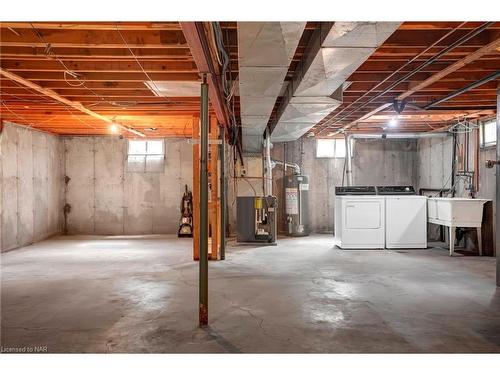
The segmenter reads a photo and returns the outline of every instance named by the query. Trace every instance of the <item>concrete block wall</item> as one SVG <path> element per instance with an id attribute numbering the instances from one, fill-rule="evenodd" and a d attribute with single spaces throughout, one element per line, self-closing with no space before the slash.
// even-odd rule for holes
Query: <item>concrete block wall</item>
<path id="1" fill-rule="evenodd" d="M 60 232 L 63 202 L 63 162 L 64 154 L 57 136 L 5 122 L 0 136 L 1 158 L 1 186 L 0 190 L 1 234 L 0 240 L 2 252 L 30 244 Z"/>
<path id="2" fill-rule="evenodd" d="M 179 207 L 185 184 L 192 190 L 192 145 L 185 139 L 166 139 L 166 157 L 163 172 L 128 172 L 126 167 L 127 147 L 127 140 L 113 137 L 67 137 L 62 140 L 65 152 L 65 173 L 71 179 L 65 188 L 66 203 L 71 204 L 71 211 L 68 215 L 67 226 L 68 234 L 96 234 L 109 235 L 132 234 L 160 234 L 177 232 L 180 216 Z"/>

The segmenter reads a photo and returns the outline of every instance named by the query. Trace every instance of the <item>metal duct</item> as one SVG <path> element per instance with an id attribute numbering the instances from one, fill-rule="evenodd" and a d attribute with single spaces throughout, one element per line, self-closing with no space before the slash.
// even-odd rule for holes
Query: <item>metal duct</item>
<path id="1" fill-rule="evenodd" d="M 306 24 L 305 22 L 238 22 L 237 29 L 238 33 L 239 87 L 241 115 L 243 150 L 247 152 L 261 152 L 263 135 L 277 98 L 281 91 L 286 74 Z"/>
<path id="2" fill-rule="evenodd" d="M 273 142 L 284 141 L 290 141 L 298 139 L 341 104 L 344 85 L 348 77 L 399 27 L 400 22 L 323 22 L 311 37 L 306 54 L 300 63 L 291 83 L 287 87 L 283 102 L 278 111 L 278 121 L 273 129 L 271 137 Z"/>

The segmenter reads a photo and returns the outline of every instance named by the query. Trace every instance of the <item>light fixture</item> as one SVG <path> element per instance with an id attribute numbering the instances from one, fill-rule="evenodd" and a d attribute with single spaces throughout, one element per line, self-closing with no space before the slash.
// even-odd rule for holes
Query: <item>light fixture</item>
<path id="1" fill-rule="evenodd" d="M 113 124 L 110 125 L 110 129 L 112 133 L 117 133 L 118 131 L 118 127 L 117 125 L 113 123 Z"/>
<path id="2" fill-rule="evenodd" d="M 394 127 L 398 125 L 398 120 L 397 116 L 395 116 L 390 119 L 388 124 L 390 127 Z"/>

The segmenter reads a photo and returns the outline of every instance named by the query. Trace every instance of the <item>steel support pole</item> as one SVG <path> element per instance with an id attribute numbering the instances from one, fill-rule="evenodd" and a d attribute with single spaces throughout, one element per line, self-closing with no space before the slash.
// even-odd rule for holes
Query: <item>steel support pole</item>
<path id="1" fill-rule="evenodd" d="M 500 85 L 497 89 L 497 98 L 496 131 L 497 136 L 496 149 L 496 157 L 497 161 L 496 168 L 496 211 L 495 242 L 496 264 L 496 283 L 497 287 L 500 287 L 500 164 L 498 163 L 500 160 Z"/>
<path id="2" fill-rule="evenodd" d="M 221 143 L 219 147 L 220 167 L 220 208 L 221 212 L 220 231 L 220 254 L 221 260 L 225 260 L 226 238 L 226 213 L 227 209 L 226 202 L 226 187 L 225 164 L 226 157 L 225 152 L 225 128 L 221 126 L 220 137 Z"/>
<path id="3" fill-rule="evenodd" d="M 201 104 L 200 113 L 201 122 L 200 141 L 201 145 L 200 156 L 200 208 L 199 231 L 199 299 L 199 326 L 202 327 L 208 325 L 208 228 L 208 165 L 209 121 L 208 98 L 208 85 L 206 81 L 206 75 L 203 75 L 203 81 L 201 85 Z"/>

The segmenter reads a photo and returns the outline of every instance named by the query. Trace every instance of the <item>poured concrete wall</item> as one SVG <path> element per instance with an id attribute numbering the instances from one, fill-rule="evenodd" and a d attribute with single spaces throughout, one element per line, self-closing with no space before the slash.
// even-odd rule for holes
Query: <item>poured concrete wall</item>
<path id="1" fill-rule="evenodd" d="M 62 184 L 63 174 L 63 152 L 59 138 L 50 134 L 7 123 L 3 127 L 1 135 L 1 198 L 1 249 L 4 251 L 30 244 L 60 232 L 61 228 L 61 216 L 63 204 Z"/>
<path id="2" fill-rule="evenodd" d="M 275 143 L 272 150 L 272 158 L 298 164 L 302 167 L 302 172 L 310 177 L 309 206 L 311 227 L 314 232 L 333 232 L 334 191 L 336 186 L 341 186 L 344 163 L 344 158 L 315 158 L 316 143 L 314 139 L 303 138 L 297 141 L 282 143 Z M 355 140 L 353 167 L 354 183 L 359 185 L 368 184 L 416 184 L 416 150 L 417 144 L 415 140 Z M 262 164 L 261 155 L 245 156 L 246 179 L 236 178 L 236 190 L 234 186 L 234 179 L 230 179 L 229 190 L 229 207 L 231 232 L 234 233 L 236 208 L 234 196 L 253 196 L 252 184 L 258 195 L 262 194 Z M 284 224 L 283 186 L 282 182 L 283 172 L 282 166 L 276 166 L 273 172 L 273 192 L 278 198 L 279 205 L 278 214 L 278 227 L 280 232 L 285 232 Z"/>
<path id="3" fill-rule="evenodd" d="M 419 139 L 417 142 L 417 178 L 416 187 L 427 189 L 449 189 L 451 185 L 453 137 Z"/>
<path id="4" fill-rule="evenodd" d="M 397 185 L 414 184 L 415 176 L 416 142 L 412 140 L 355 140 L 353 150 L 353 185 Z M 310 189 L 309 193 L 311 230 L 315 232 L 332 232 L 334 228 L 334 210 L 335 186 L 342 186 L 343 180 L 344 158 L 315 158 L 316 142 L 313 138 L 303 138 L 295 142 L 288 142 L 286 160 L 290 162 L 298 163 L 302 168 L 302 173 L 309 176 L 310 182 Z M 276 144 L 273 151 L 281 161 L 283 155 L 283 145 Z M 280 179 L 278 170 L 275 174 L 275 178 Z M 284 231 L 283 218 L 280 222 Z M 280 183 L 279 194 L 283 191 Z M 282 215 L 285 212 L 280 210 Z"/>
<path id="5" fill-rule="evenodd" d="M 422 139 L 418 140 L 418 186 L 422 188 L 451 188 L 451 178 L 453 143 L 452 136 L 444 138 Z M 479 162 L 479 190 L 476 197 L 480 198 L 495 199 L 495 168 L 489 169 L 485 167 L 486 160 L 495 160 L 496 150 L 494 147 L 484 149 L 480 149 Z M 465 185 L 461 180 L 456 180 L 456 195 L 460 197 L 468 197 L 468 192 Z M 473 140 L 472 136 L 469 142 L 469 168 L 472 172 L 474 168 L 473 161 Z M 458 136 L 457 141 L 460 148 L 465 144 L 464 134 Z"/>
<path id="6" fill-rule="evenodd" d="M 173 233 L 177 232 L 180 216 L 179 207 L 185 184 L 192 190 L 192 146 L 184 139 L 166 139 L 166 156 L 164 168 L 161 172 L 128 172 L 126 166 L 127 140 L 109 137 L 69 137 L 63 139 L 66 157 L 66 175 L 71 179 L 66 187 L 66 202 L 71 205 L 71 211 L 68 216 L 67 227 L 69 234 L 104 234 L 108 235 Z"/>
<path id="7" fill-rule="evenodd" d="M 426 139 L 418 139 L 418 169 L 417 184 L 419 188 L 432 188 L 437 189 L 444 188 L 448 188 L 452 187 L 451 180 L 453 144 L 452 136 L 444 138 Z M 479 158 L 479 189 L 477 193 L 477 198 L 482 198 L 491 199 L 493 203 L 493 228 L 495 228 L 496 216 L 495 218 L 496 198 L 495 192 L 496 187 L 495 174 L 495 168 L 490 169 L 485 167 L 486 160 L 496 160 L 496 150 L 494 146 L 486 149 L 480 149 Z M 457 197 L 468 197 L 469 193 L 466 189 L 466 183 L 460 179 L 456 179 L 456 184 L 455 188 Z M 471 135 L 469 143 L 469 169 L 473 171 L 473 138 Z M 465 135 L 461 134 L 457 136 L 457 144 L 462 147 L 465 143 Z M 475 247 L 474 241 L 472 240 L 467 242 L 467 247 L 471 248 Z M 429 233 L 431 239 L 437 239 L 437 236 Z"/>

